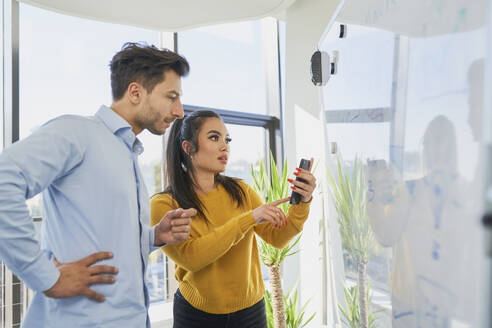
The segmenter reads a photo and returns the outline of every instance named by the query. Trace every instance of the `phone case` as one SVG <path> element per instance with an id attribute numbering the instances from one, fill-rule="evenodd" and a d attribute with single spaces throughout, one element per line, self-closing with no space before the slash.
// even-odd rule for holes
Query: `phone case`
<path id="1" fill-rule="evenodd" d="M 302 197 L 300 194 L 294 191 L 291 193 L 290 204 L 294 205 L 299 203 L 301 201 Z M 299 166 L 299 168 L 306 170 L 308 170 L 309 169 L 310 161 L 306 159 L 301 159 Z M 301 178 L 297 177 L 296 180 L 296 181 L 307 182 Z"/>

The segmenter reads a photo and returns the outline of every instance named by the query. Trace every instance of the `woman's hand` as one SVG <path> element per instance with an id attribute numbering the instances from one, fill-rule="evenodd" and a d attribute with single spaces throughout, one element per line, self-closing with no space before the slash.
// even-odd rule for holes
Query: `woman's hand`
<path id="1" fill-rule="evenodd" d="M 314 160 L 312 157 L 310 160 L 310 165 L 308 171 L 300 168 L 296 168 L 296 172 L 292 173 L 297 177 L 305 181 L 297 181 L 292 179 L 288 179 L 288 182 L 292 184 L 291 189 L 298 193 L 302 196 L 302 202 L 308 202 L 311 200 L 313 191 L 316 187 L 316 178 L 312 175 L 311 171 L 313 164 Z"/>
<path id="2" fill-rule="evenodd" d="M 257 223 L 269 222 L 278 229 L 287 224 L 287 219 L 284 213 L 279 207 L 275 207 L 285 202 L 289 201 L 290 197 L 287 197 L 282 199 L 266 204 L 260 206 L 252 211 L 253 216 Z"/>

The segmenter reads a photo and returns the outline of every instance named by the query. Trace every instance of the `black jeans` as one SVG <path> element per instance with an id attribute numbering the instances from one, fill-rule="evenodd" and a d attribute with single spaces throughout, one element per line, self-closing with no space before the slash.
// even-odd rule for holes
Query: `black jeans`
<path id="1" fill-rule="evenodd" d="M 173 328 L 267 328 L 265 306 L 263 298 L 261 301 L 250 307 L 239 311 L 228 314 L 213 314 L 202 311 L 195 308 L 184 298 L 178 289 L 174 296 L 173 312 L 174 318 Z"/>

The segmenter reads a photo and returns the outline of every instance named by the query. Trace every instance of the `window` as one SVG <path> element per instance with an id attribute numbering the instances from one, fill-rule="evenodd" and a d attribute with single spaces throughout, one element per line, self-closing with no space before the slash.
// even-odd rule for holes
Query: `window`
<path id="1" fill-rule="evenodd" d="M 251 173 L 251 167 L 258 164 L 259 161 L 267 158 L 267 149 L 266 136 L 267 132 L 264 128 L 231 124 L 226 124 L 226 126 L 232 139 L 230 157 L 225 174 L 229 176 L 240 178 L 244 180 L 251 185 L 252 181 Z"/>
<path id="2" fill-rule="evenodd" d="M 115 52 L 119 50 L 124 43 L 142 41 L 151 44 L 159 44 L 159 32 L 98 22 L 63 15 L 22 4 L 20 9 L 20 138 L 27 136 L 36 128 L 50 119 L 63 114 L 93 115 L 101 104 L 111 104 L 110 75 L 108 65 Z"/>
<path id="3" fill-rule="evenodd" d="M 162 176 L 161 172 L 162 168 L 162 137 L 156 136 L 145 130 L 138 137 L 144 146 L 144 151 L 139 157 L 139 164 L 147 189 L 149 196 L 151 196 L 158 192 L 162 191 Z M 166 261 L 166 257 L 160 249 L 150 254 L 148 262 L 148 266 L 146 274 L 146 283 L 149 290 L 149 296 L 151 303 L 161 302 L 166 300 L 168 296 L 168 279 Z"/>
<path id="4" fill-rule="evenodd" d="M 238 23 L 219 25 L 191 30 L 178 33 L 178 49 L 190 62 L 190 77 L 183 80 L 183 103 L 200 106 L 245 112 L 267 114 L 266 101 L 264 68 L 261 41 L 262 37 L 259 20 Z"/>

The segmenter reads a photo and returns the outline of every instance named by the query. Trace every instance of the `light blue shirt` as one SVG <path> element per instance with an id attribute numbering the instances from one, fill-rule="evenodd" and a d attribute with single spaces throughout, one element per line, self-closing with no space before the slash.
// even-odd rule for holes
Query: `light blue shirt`
<path id="1" fill-rule="evenodd" d="M 0 257 L 9 268 L 32 289 L 37 292 L 23 322 L 25 328 L 72 327 L 150 327 L 147 312 L 149 301 L 147 290 L 144 283 L 144 275 L 149 253 L 153 250 L 154 230 L 149 227 L 149 199 L 137 161 L 138 155 L 143 152 L 143 147 L 125 120 L 108 107 L 102 106 L 94 116 L 88 117 L 65 115 L 49 121 L 30 136 L 6 148 L 0 156 Z M 113 259 L 95 263 L 116 266 L 119 270 L 114 284 L 100 284 L 89 287 L 105 296 L 106 300 L 102 304 L 84 297 L 54 299 L 46 297 L 42 292 L 53 286 L 59 277 L 59 272 L 52 261 L 52 254 L 61 262 L 72 262 L 99 251 L 113 251 Z M 41 192 L 43 201 L 43 217 L 41 247 L 36 238 L 34 225 L 25 201 Z"/>

